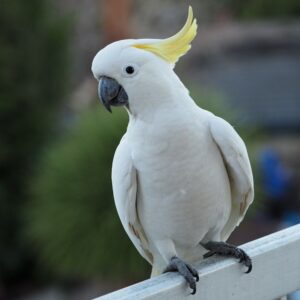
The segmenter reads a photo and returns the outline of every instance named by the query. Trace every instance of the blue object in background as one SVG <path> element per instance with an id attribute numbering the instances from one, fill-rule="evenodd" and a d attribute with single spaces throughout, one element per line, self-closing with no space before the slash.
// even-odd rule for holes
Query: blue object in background
<path id="1" fill-rule="evenodd" d="M 280 159 L 278 155 L 274 150 L 270 149 L 266 149 L 261 152 L 260 162 L 262 170 L 264 181 L 263 180 L 264 189 L 268 197 L 274 200 L 278 199 L 279 200 L 285 196 L 288 191 L 290 184 L 290 176 L 288 171 L 282 164 Z"/>

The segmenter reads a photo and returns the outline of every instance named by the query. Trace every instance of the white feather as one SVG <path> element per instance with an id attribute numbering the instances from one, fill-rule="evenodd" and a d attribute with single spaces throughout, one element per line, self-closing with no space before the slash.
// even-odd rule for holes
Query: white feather
<path id="1" fill-rule="evenodd" d="M 254 196 L 254 192 L 253 177 L 250 162 L 248 156 L 247 150 L 243 141 L 229 123 L 222 119 L 217 117 L 211 118 L 210 127 L 212 136 L 219 148 L 226 166 L 227 171 L 230 182 L 232 197 L 232 207 L 230 217 L 221 233 L 222 240 L 227 240 L 227 239 L 235 228 L 242 221 L 249 206 L 253 202 Z"/>
<path id="2" fill-rule="evenodd" d="M 122 224 L 129 237 L 139 252 L 148 262 L 152 264 L 153 259 L 151 254 L 148 249 L 147 240 L 141 227 L 139 221 L 136 208 L 137 194 L 137 174 L 132 162 L 130 154 L 130 148 L 126 140 L 126 134 L 122 139 L 115 153 L 113 162 L 112 171 L 113 192 L 114 194 L 115 204 Z"/>

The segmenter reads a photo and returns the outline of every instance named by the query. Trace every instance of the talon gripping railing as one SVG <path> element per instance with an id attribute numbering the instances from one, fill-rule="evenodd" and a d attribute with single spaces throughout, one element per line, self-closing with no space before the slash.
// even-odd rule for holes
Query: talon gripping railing
<path id="1" fill-rule="evenodd" d="M 198 264 L 197 268 L 199 272 L 200 278 L 197 284 L 197 291 L 196 295 L 190 295 L 190 290 L 182 277 L 175 273 L 164 274 L 103 296 L 93 300 L 140 300 L 138 299 L 157 300 L 167 299 L 176 300 L 182 299 L 201 300 L 263 300 L 286 299 L 286 295 L 300 289 L 300 224 L 250 242 L 241 246 L 249 255 L 252 259 L 253 265 L 253 271 L 249 274 L 244 274 L 244 267 L 233 259 L 215 258 L 210 258 Z"/>

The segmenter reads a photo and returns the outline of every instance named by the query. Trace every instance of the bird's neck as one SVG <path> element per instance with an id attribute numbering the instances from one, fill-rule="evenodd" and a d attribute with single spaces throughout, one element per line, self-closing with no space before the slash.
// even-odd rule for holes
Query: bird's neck
<path id="1" fill-rule="evenodd" d="M 194 105 L 194 101 L 190 98 L 188 90 L 185 87 L 175 73 L 171 81 L 167 77 L 164 81 L 159 82 L 156 86 L 146 85 L 137 93 L 133 97 L 130 102 L 130 105 L 128 109 L 129 117 L 130 121 L 137 119 L 150 123 L 154 121 L 154 120 L 158 114 L 172 114 L 173 110 L 178 110 L 179 107 L 186 108 L 187 106 Z"/>

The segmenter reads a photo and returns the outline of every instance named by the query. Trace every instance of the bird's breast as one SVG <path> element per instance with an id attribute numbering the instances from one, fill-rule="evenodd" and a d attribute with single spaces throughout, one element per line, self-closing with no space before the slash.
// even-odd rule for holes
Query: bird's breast
<path id="1" fill-rule="evenodd" d="M 208 230 L 216 224 L 225 223 L 228 218 L 231 204 L 229 182 L 222 158 L 217 147 L 212 140 L 204 122 L 195 123 L 191 124 L 188 120 L 181 123 L 165 124 L 165 126 L 140 126 L 137 131 L 131 132 L 132 158 L 138 174 L 138 199 L 137 203 L 140 220 L 149 239 L 174 237 L 178 244 L 197 244 Z"/>

